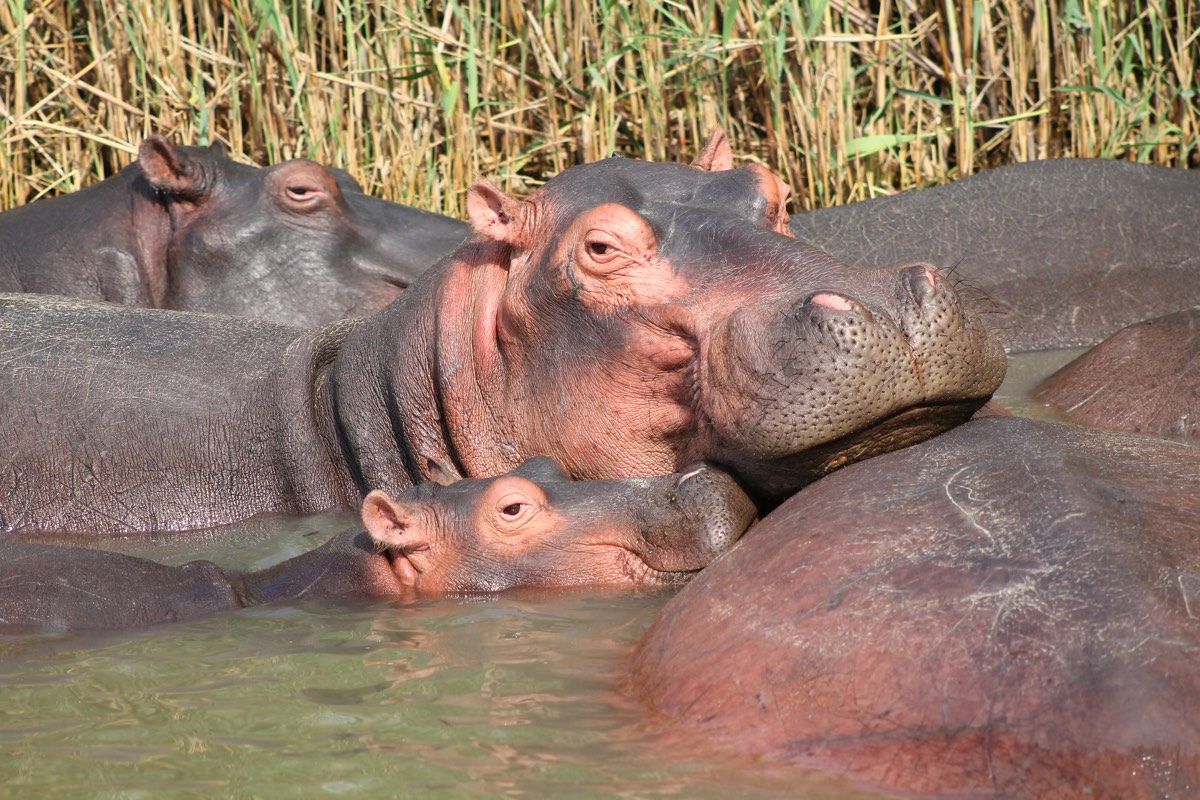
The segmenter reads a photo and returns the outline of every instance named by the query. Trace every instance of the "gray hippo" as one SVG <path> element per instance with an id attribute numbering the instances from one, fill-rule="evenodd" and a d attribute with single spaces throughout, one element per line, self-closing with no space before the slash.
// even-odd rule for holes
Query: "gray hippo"
<path id="1" fill-rule="evenodd" d="M 1006 166 L 942 186 L 793 216 L 790 223 L 795 234 L 853 265 L 885 267 L 917 258 L 949 269 L 983 294 L 965 296 L 996 312 L 991 319 L 1005 345 L 1013 350 L 1035 350 L 1095 344 L 1124 326 L 1200 304 L 1200 173 L 1105 160 L 1065 159 Z"/>
<path id="2" fill-rule="evenodd" d="M 1200 438 L 1200 308 L 1194 308 L 1135 324 L 1122 329 L 1042 382 L 1034 392 L 1034 396 L 1058 409 L 1074 422 L 1102 428 L 1181 438 Z"/>
<path id="3" fill-rule="evenodd" d="M 649 587 L 679 585 L 731 546 L 755 518 L 755 506 L 727 474 L 700 463 L 679 474 L 642 479 L 573 482 L 551 461 L 536 458 L 500 478 L 460 480 L 445 487 L 426 482 L 395 498 L 377 489 L 366 496 L 362 510 L 363 529 L 344 532 L 320 547 L 265 570 L 251 573 L 228 572 L 205 560 L 174 567 L 101 550 L 11 541 L 0 541 L 0 631 L 47 627 L 58 629 L 114 629 L 181 620 L 252 605 L 310 600 L 365 601 L 497 591 L 520 587 L 616 586 Z"/>
<path id="4" fill-rule="evenodd" d="M 153 308 L 216 312 L 305 327 L 321 325 L 348 315 L 365 315 L 390 303 L 422 271 L 460 243 L 469 230 L 462 222 L 367 196 L 349 175 L 300 158 L 264 169 L 232 161 L 221 147 L 174 147 L 158 136 L 144 140 L 137 161 L 114 177 L 84 190 L 0 213 L 0 292 L 31 292 Z"/>
<path id="5" fill-rule="evenodd" d="M 673 598 L 637 647 L 629 687 L 690 747 L 698 743 L 804 767 L 836 771 L 873 786 L 940 797 L 1107 798 L 1195 797 L 1200 785 L 1200 448 L 1164 440 L 1006 417 L 978 419 L 925 443 L 849 467 L 810 485 L 763 520 L 737 546 Z"/>
<path id="6" fill-rule="evenodd" d="M 434 468 L 470 478 L 501 474 L 535 455 L 547 455 L 578 479 L 664 474 L 706 458 L 726 466 L 763 502 L 775 502 L 836 467 L 927 438 L 967 419 L 997 388 L 1007 365 L 1000 345 L 939 272 L 923 264 L 887 270 L 855 270 L 787 234 L 781 179 L 761 167 L 716 169 L 731 159 L 725 137 L 717 135 L 692 166 L 613 158 L 567 170 L 523 201 L 480 182 L 467 195 L 474 236 L 419 278 L 396 303 L 373 317 L 306 331 L 241 320 L 13 295 L 0 303 L 0 528 L 95 532 L 210 527 L 265 512 L 300 513 L 357 505 L 372 486 L 406 487 L 429 477 Z"/>

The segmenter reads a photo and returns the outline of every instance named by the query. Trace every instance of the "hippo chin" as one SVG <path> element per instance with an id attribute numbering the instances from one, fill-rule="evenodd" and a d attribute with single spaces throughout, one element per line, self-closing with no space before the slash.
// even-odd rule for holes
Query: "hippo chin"
<path id="1" fill-rule="evenodd" d="M 301 158 L 263 169 L 230 160 L 222 147 L 176 147 L 153 135 L 141 145 L 137 162 L 101 184 L 61 197 L 37 202 L 0 214 L 0 291 L 48 294 L 146 307 L 215 312 L 305 327 L 325 324 L 344 316 L 369 314 L 393 301 L 423 270 L 459 243 L 468 232 L 461 222 L 369 197 L 349 175 Z"/>
<path id="2" fill-rule="evenodd" d="M 732 550 L 673 598 L 637 646 L 629 685 L 689 747 L 706 746 L 845 775 L 876 787 L 937 797 L 1126 798 L 1194 797 L 1200 785 L 1200 671 L 1196 669 L 1200 630 L 1200 449 L 1163 440 L 994 416 L 968 423 L 934 440 L 852 466 L 806 488 L 765 518 Z"/>
<path id="3" fill-rule="evenodd" d="M 0 426 L 0 473 L 8 483 L 0 504 L 6 526 L 101 531 L 220 525 L 266 511 L 301 513 L 357 504 L 372 486 L 409 486 L 441 469 L 459 476 L 499 475 L 535 455 L 548 455 L 577 479 L 666 474 L 702 459 L 729 466 L 758 498 L 771 503 L 835 467 L 923 439 L 967 419 L 1000 384 L 1006 360 L 998 342 L 940 274 L 923 264 L 888 270 L 855 270 L 788 235 L 784 184 L 764 168 L 719 169 L 733 160 L 724 137 L 718 134 L 692 166 L 612 159 L 567 170 L 522 202 L 480 182 L 467 195 L 474 237 L 419 278 L 400 300 L 374 317 L 309 333 L 219 319 L 8 298 L 0 307 L 0 390 L 10 402 Z"/>
<path id="4" fill-rule="evenodd" d="M 11 541 L 0 542 L 0 630 L 45 627 L 57 629 L 114 629 L 181 620 L 253 605 L 312 600 L 363 601 L 499 591 L 521 587 L 655 587 L 681 584 L 731 546 L 755 519 L 755 506 L 727 474 L 703 463 L 666 477 L 573 483 L 553 462 L 537 458 L 496 479 L 466 479 L 446 486 L 424 483 L 395 498 L 380 490 L 369 493 L 362 509 L 364 529 L 348 531 L 309 552 L 262 571 L 247 573 L 228 572 L 205 560 L 173 567 L 101 550 Z"/>

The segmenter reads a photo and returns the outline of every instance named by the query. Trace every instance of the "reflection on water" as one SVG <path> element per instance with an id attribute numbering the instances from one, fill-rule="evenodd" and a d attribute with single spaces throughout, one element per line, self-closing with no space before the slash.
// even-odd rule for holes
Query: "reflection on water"
<path id="1" fill-rule="evenodd" d="M 1066 417 L 1050 406 L 1033 398 L 1032 393 L 1042 381 L 1089 349 L 1085 347 L 1041 352 L 1014 354 L 1009 356 L 1009 365 L 1003 383 L 994 396 L 996 400 L 1015 414 L 1042 420 L 1064 422 Z"/>
<path id="2" fill-rule="evenodd" d="M 123 634 L 29 636 L 0 639 L 0 781 L 11 796 L 270 796 L 532 797 L 839 798 L 863 796 L 826 777 L 665 751 L 637 727 L 640 711 L 616 691 L 630 648 L 666 600 L 664 594 L 593 594 L 512 595 L 354 608 L 322 606 L 270 607 Z M 103 546 L 175 564 L 201 556 L 234 568 L 259 568 L 310 549 L 355 521 L 353 514 L 285 520 L 266 518 L 190 537 L 112 539 Z M 1016 356 L 998 399 L 1016 413 L 1047 417 L 1053 413 L 1027 397 L 1032 387 L 1076 352 Z"/>
<path id="3" fill-rule="evenodd" d="M 629 647 L 665 600 L 661 595 L 607 596 L 591 594 L 529 599 L 503 597 L 352 609 L 319 607 L 261 609 L 116 636 L 52 636 L 0 640 L 0 690 L 5 698 L 0 723 L 0 776 L 7 790 L 22 796 L 68 795 L 160 796 L 163 792 L 276 797 L 321 795 L 440 797 L 779 797 L 852 797 L 825 779 L 682 757 L 666 760 L 636 728 L 637 712 L 615 690 Z"/>

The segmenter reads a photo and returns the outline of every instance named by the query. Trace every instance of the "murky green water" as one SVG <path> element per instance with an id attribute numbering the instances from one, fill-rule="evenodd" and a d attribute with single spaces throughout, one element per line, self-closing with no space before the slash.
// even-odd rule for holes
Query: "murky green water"
<path id="1" fill-rule="evenodd" d="M 455 798 L 525 797 L 840 798 L 863 796 L 820 776 L 665 751 L 639 724 L 639 710 L 617 691 L 630 648 L 667 599 L 664 594 L 500 596 L 354 608 L 319 606 L 263 608 L 122 634 L 54 634 L 0 639 L 0 797 L 309 797 L 313 796 Z M 175 564 L 202 555 L 234 568 L 259 568 L 310 549 L 354 519 L 346 516 L 263 521 L 186 538 L 113 540 L 109 547 Z M 1041 416 L 1051 413 L 1027 399 L 1030 388 L 1073 354 L 1018 356 L 998 399 L 1019 413 Z"/>

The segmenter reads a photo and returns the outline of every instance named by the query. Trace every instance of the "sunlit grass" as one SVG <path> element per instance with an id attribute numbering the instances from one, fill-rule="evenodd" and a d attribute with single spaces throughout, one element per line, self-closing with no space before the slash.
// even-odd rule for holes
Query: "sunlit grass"
<path id="1" fill-rule="evenodd" d="M 619 153 L 655 159 L 689 158 L 712 126 L 724 126 L 740 154 L 775 167 L 794 186 L 801 207 L 826 205 L 963 176 L 988 165 L 1055 156 L 1102 156 L 1178 166 L 1196 163 L 1200 118 L 1196 95 L 1200 48 L 1195 0 L 1129 2 L 1013 0 L 819 0 L 651 2 L 530 2 L 368 3 L 361 0 L 89 0 L 0 0 L 0 206 L 83 186 L 125 165 L 146 133 L 164 132 L 183 142 L 224 140 L 233 152 L 264 163 L 300 154 L 350 169 L 370 192 L 458 215 L 469 182 L 484 174 L 513 189 L 526 189 L 571 164 Z"/>

